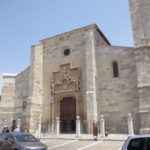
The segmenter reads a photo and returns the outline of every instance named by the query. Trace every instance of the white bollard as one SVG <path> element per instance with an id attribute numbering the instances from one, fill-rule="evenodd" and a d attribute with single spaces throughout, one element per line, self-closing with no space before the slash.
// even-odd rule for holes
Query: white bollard
<path id="1" fill-rule="evenodd" d="M 76 137 L 80 137 L 81 132 L 80 123 L 80 116 L 76 116 Z"/>
<path id="2" fill-rule="evenodd" d="M 39 123 L 38 126 L 38 137 L 40 140 L 41 136 L 41 123 Z"/>
<path id="3" fill-rule="evenodd" d="M 22 119 L 18 118 L 16 124 L 17 122 L 16 127 L 14 130 L 16 132 L 20 132 L 21 130 L 21 120 Z"/>
<path id="4" fill-rule="evenodd" d="M 128 134 L 130 135 L 134 135 L 134 130 L 133 123 L 133 119 L 131 113 L 128 113 Z"/>
<path id="5" fill-rule="evenodd" d="M 19 117 L 17 120 L 17 128 L 15 130 L 19 132 L 21 131 L 21 119 Z"/>
<path id="6" fill-rule="evenodd" d="M 17 128 L 21 129 L 21 119 L 19 119 L 21 118 L 17 119 Z"/>
<path id="7" fill-rule="evenodd" d="M 60 122 L 59 117 L 56 117 L 56 135 L 58 136 L 60 133 Z"/>
<path id="8" fill-rule="evenodd" d="M 51 133 L 53 134 L 55 132 L 54 127 L 54 121 L 52 121 L 51 128 Z"/>
<path id="9" fill-rule="evenodd" d="M 42 118 L 41 113 L 39 117 L 38 128 L 38 137 L 41 138 L 41 130 L 42 124 L 41 126 L 42 122 Z"/>
<path id="10" fill-rule="evenodd" d="M 101 115 L 100 118 L 100 137 L 105 137 L 105 124 L 104 115 Z"/>

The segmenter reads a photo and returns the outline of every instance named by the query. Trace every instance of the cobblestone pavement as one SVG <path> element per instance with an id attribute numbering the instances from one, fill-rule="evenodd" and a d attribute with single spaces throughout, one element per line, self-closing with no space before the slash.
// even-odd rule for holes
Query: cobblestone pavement
<path id="1" fill-rule="evenodd" d="M 43 140 L 44 143 L 48 145 L 48 150 L 121 150 L 121 147 L 123 143 L 123 141 L 100 141 L 84 140 L 63 140 L 55 139 L 57 140 L 50 139 L 46 139 L 48 140 Z"/>

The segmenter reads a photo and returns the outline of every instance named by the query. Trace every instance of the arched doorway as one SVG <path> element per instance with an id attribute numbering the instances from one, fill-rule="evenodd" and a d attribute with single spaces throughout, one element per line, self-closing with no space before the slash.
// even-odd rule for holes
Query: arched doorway
<path id="1" fill-rule="evenodd" d="M 63 133 L 75 133 L 76 127 L 76 99 L 73 97 L 64 97 L 62 101 L 60 103 L 60 132 Z"/>

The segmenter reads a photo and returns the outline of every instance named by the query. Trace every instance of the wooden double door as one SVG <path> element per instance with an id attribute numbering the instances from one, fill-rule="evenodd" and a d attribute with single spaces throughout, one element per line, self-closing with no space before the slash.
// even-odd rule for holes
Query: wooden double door
<path id="1" fill-rule="evenodd" d="M 62 101 L 60 103 L 60 132 L 63 133 L 75 133 L 76 129 L 76 99 L 73 97 L 64 97 Z"/>

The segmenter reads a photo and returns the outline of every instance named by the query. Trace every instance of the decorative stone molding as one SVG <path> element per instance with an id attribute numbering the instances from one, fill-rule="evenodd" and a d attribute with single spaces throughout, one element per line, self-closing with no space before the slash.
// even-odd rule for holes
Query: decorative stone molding
<path id="1" fill-rule="evenodd" d="M 56 72 L 53 73 L 53 77 L 51 81 L 51 96 L 54 97 L 54 95 L 59 95 L 59 93 L 72 92 L 79 92 L 80 90 L 80 72 L 79 68 L 72 68 L 71 69 L 70 64 L 65 64 L 60 66 L 60 71 Z"/>

